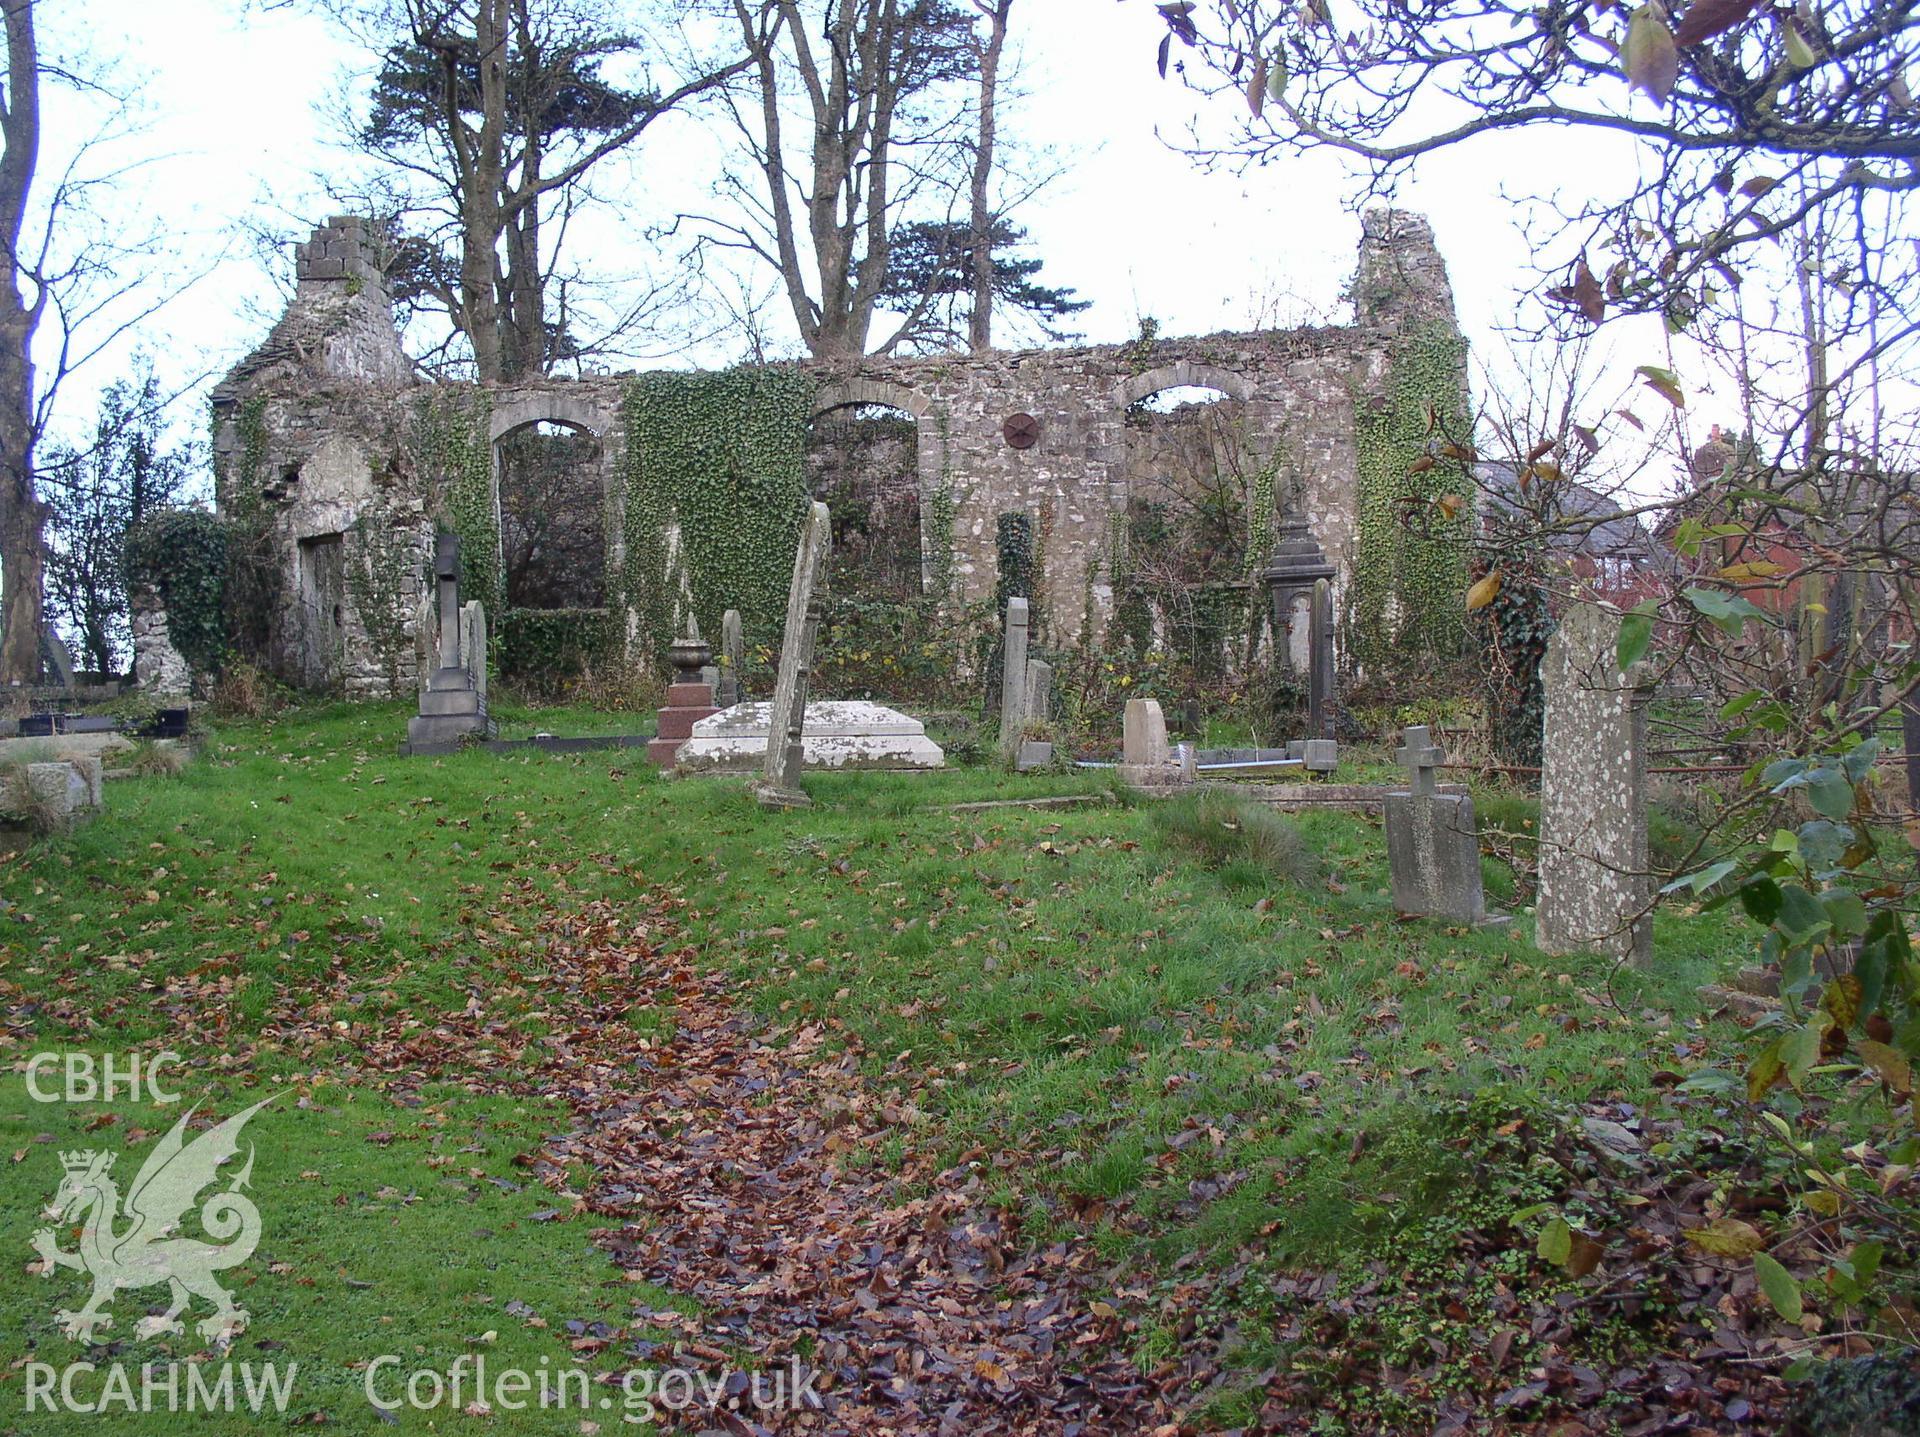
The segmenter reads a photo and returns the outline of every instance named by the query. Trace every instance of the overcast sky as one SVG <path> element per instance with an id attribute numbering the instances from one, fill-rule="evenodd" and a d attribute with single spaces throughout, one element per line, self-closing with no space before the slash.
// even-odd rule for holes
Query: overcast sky
<path id="1" fill-rule="evenodd" d="M 1347 205 L 1356 181 L 1333 159 L 1292 160 L 1243 173 L 1203 171 L 1170 147 L 1202 106 L 1214 122 L 1231 100 L 1208 101 L 1156 76 L 1152 58 L 1162 27 L 1149 0 L 1021 0 L 1014 10 L 1023 101 L 1007 123 L 1029 146 L 1049 148 L 1066 172 L 1017 215 L 1046 263 L 1043 281 L 1074 286 L 1094 307 L 1077 321 L 1091 342 L 1126 341 L 1149 314 L 1167 335 L 1336 318 L 1353 262 L 1359 224 Z M 82 25 L 88 42 L 142 77 L 141 133 L 117 152 L 146 165 L 125 187 L 120 213 L 160 217 L 173 238 L 179 272 L 214 269 L 90 373 L 64 407 L 69 425 L 86 421 L 91 388 L 124 366 L 129 344 L 144 344 L 175 383 L 217 374 L 253 348 L 278 307 L 271 278 L 235 230 L 250 218 L 284 224 L 321 218 L 329 207 L 313 176 L 344 163 L 326 139 L 325 102 L 366 61 L 320 20 L 297 10 L 260 11 L 231 0 L 53 0 L 46 20 L 58 42 Z M 1464 327 L 1480 358 L 1500 362 L 1500 330 L 1522 316 L 1520 291 L 1534 283 L 1509 191 L 1538 190 L 1556 180 L 1615 191 L 1630 177 L 1633 154 L 1616 139 L 1525 136 L 1434 159 L 1398 199 L 1431 217 L 1457 292 Z M 703 205 L 712 137 L 677 119 L 650 132 L 632 163 L 638 180 L 630 214 L 654 216 Z M 1609 336 L 1614 378 L 1662 353 L 1659 334 L 1627 329 Z M 642 267 L 637 236 L 608 217 L 591 238 L 615 271 Z M 48 153 L 69 148 L 91 120 L 72 100 L 54 96 L 48 118 Z M 661 356 L 658 365 L 723 362 L 734 355 L 714 349 Z"/>

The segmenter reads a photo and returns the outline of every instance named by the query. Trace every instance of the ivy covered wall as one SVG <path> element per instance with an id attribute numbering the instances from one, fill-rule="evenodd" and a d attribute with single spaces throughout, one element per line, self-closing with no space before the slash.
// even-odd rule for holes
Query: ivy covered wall
<path id="1" fill-rule="evenodd" d="M 1428 323 L 1399 336 L 1389 350 L 1384 395 L 1355 402 L 1356 529 L 1342 629 L 1348 662 L 1377 673 L 1458 655 L 1465 635 L 1462 597 L 1467 586 L 1473 491 L 1458 458 L 1447 453 L 1467 437 L 1461 377 L 1465 363 L 1465 343 L 1452 323 Z"/>
<path id="2" fill-rule="evenodd" d="M 875 356 L 835 363 L 544 380 L 509 388 L 411 382 L 380 293 L 308 273 L 283 322 L 216 390 L 222 506 L 260 494 L 280 576 L 300 574 L 297 545 L 358 524 L 423 545 L 437 523 L 462 537 L 464 587 L 536 661 L 557 645 L 645 661 L 669 643 L 684 595 L 710 633 L 726 607 L 743 611 L 750 644 L 776 646 L 804 495 L 809 424 L 816 405 L 883 402 L 914 416 L 928 599 L 953 613 L 990 604 L 1000 582 L 999 515 L 1021 515 L 1030 525 L 1033 599 L 1056 647 L 1099 637 L 1113 620 L 1129 575 L 1126 411 L 1150 392 L 1209 382 L 1245 405 L 1255 483 L 1245 524 L 1250 572 L 1272 533 L 1273 510 L 1295 501 L 1339 574 L 1349 658 L 1459 643 L 1459 575 L 1446 532 L 1407 533 L 1401 505 L 1460 487 L 1444 466 L 1414 467 L 1431 449 L 1430 408 L 1458 418 L 1460 351 L 1446 278 L 1429 230 L 1417 216 L 1386 212 L 1365 222 L 1353 325 L 1178 339 L 1150 335 L 1131 345 L 919 357 Z M 609 463 L 605 607 L 514 624 L 504 610 L 492 429 L 549 419 L 578 426 L 589 411 Z M 262 620 L 290 628 L 294 593 Z M 354 674 L 379 667 L 360 654 Z M 331 443 L 327 465 L 308 462 Z M 343 245 L 359 231 L 336 225 Z"/>
<path id="3" fill-rule="evenodd" d="M 817 381 L 794 367 L 742 368 L 718 372 L 669 372 L 633 376 L 622 383 L 626 555 L 622 570 L 608 590 L 623 594 L 637 616 L 643 645 L 660 652 L 669 642 L 683 580 L 705 633 L 717 636 L 722 613 L 737 607 L 750 634 L 777 633 L 784 616 L 795 543 L 806 497 L 805 466 L 809 418 Z"/>
<path id="4" fill-rule="evenodd" d="M 505 607 L 505 583 L 501 565 L 499 523 L 493 490 L 493 454 L 489 436 L 493 397 L 485 390 L 438 385 L 422 393 L 415 402 L 408 442 L 413 469 L 437 493 L 436 518 L 460 539 L 462 598 L 481 600 L 490 615 L 501 616 Z"/>

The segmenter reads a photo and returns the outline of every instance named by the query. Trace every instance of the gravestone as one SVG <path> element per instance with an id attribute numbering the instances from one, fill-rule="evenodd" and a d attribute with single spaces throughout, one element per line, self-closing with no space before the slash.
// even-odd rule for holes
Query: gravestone
<path id="1" fill-rule="evenodd" d="M 1027 717 L 1027 678 L 1030 610 L 1028 599 L 1014 595 L 1007 601 L 1001 692 L 1001 718 L 999 750 L 1003 760 L 1013 758 Z"/>
<path id="2" fill-rule="evenodd" d="M 1050 662 L 1030 659 L 1026 666 L 1025 693 L 1025 722 L 1030 725 L 1043 725 L 1050 722 L 1053 670 Z"/>
<path id="3" fill-rule="evenodd" d="M 746 699 L 744 683 L 745 654 L 741 613 L 736 609 L 727 609 L 722 617 L 721 634 L 722 642 L 720 674 L 716 689 L 716 703 L 722 708 L 730 707 Z"/>
<path id="4" fill-rule="evenodd" d="M 459 596 L 459 542 L 457 536 L 445 533 L 436 539 L 434 568 L 436 640 L 433 649 L 434 667 L 419 696 L 419 713 L 409 720 L 406 753 L 444 753 L 469 737 L 489 737 L 494 731 L 486 710 L 485 639 L 484 610 L 477 600 L 469 603 L 463 611 Z"/>
<path id="5" fill-rule="evenodd" d="M 1393 900 L 1401 914 L 1437 917 L 1476 925 L 1487 921 L 1473 802 L 1468 794 L 1439 794 L 1435 784 L 1435 770 L 1445 755 L 1431 740 L 1427 726 L 1410 726 L 1404 732 L 1404 741 L 1395 758 L 1411 772 L 1409 790 L 1386 795 L 1385 814 Z"/>
<path id="6" fill-rule="evenodd" d="M 1050 664 L 1038 659 L 1026 662 L 1024 689 L 1025 730 L 1049 723 L 1053 672 Z M 1054 745 L 1050 740 L 1022 736 L 1017 738 L 1014 756 L 1016 772 L 1028 772 L 1049 767 L 1053 761 Z"/>
<path id="7" fill-rule="evenodd" d="M 1644 967 L 1650 965 L 1653 886 L 1649 860 L 1646 804 L 1647 690 L 1637 674 L 1622 673 L 1617 658 L 1620 614 L 1593 603 L 1572 606 L 1548 643 L 1544 664 L 1545 712 L 1541 785 L 1540 855 L 1534 944 L 1549 955 L 1598 948 Z"/>
<path id="8" fill-rule="evenodd" d="M 777 681 L 771 707 L 762 781 L 755 794 L 763 807 L 801 807 L 810 802 L 798 785 L 805 758 L 803 737 L 812 658 L 824 604 L 823 586 L 831 548 L 830 518 L 826 505 L 814 500 L 803 523 L 792 576 Z"/>
<path id="9" fill-rule="evenodd" d="M 656 734 L 647 747 L 648 760 L 661 767 L 671 767 L 681 746 L 693 735 L 697 723 L 716 712 L 713 689 L 701 674 L 711 656 L 711 649 L 700 636 L 697 620 L 689 613 L 686 623 L 687 633 L 669 648 L 669 657 L 675 668 L 675 680 L 669 687 L 666 705 L 658 712 Z"/>
<path id="10" fill-rule="evenodd" d="M 478 599 L 465 602 L 461 607 L 461 664 L 472 679 L 480 710 L 484 714 L 487 708 L 487 627 L 483 604 Z"/>
<path id="11" fill-rule="evenodd" d="M 1300 744 L 1300 756 L 1306 771 L 1323 774 L 1335 772 L 1338 766 L 1338 742 L 1330 738 L 1309 738 Z"/>
<path id="12" fill-rule="evenodd" d="M 1310 612 L 1309 716 L 1308 737 L 1313 740 L 1330 740 L 1334 738 L 1334 682 L 1333 615 L 1330 583 L 1324 577 L 1313 585 Z"/>
<path id="13" fill-rule="evenodd" d="M 926 737 L 924 723 L 904 713 L 866 701 L 815 701 L 807 703 L 803 736 L 803 765 L 806 770 L 926 770 L 944 766 L 944 752 Z M 675 756 L 677 771 L 690 774 L 752 773 L 762 771 L 771 728 L 769 701 L 747 701 L 699 719 Z"/>
<path id="14" fill-rule="evenodd" d="M 1195 771 L 1191 749 L 1183 745 L 1184 755 L 1176 756 L 1170 745 L 1161 706 L 1155 699 L 1129 699 L 1125 705 L 1122 761 L 1119 772 L 1123 781 L 1131 785 L 1145 787 L 1167 787 L 1191 781 Z"/>

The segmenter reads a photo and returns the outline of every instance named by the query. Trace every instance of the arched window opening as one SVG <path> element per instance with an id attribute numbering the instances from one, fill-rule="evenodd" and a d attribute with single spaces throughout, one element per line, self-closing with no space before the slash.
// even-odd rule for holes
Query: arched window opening
<path id="1" fill-rule="evenodd" d="M 602 446 L 591 432 L 563 423 L 542 420 L 517 427 L 501 437 L 497 446 L 502 557 L 506 602 L 510 609 L 594 609 L 605 605 L 606 509 Z"/>
<path id="2" fill-rule="evenodd" d="M 1189 669 L 1193 681 L 1205 684 L 1244 667 L 1259 644 L 1262 610 L 1253 576 L 1255 549 L 1270 531 L 1273 503 L 1270 476 L 1263 476 L 1249 445 L 1246 403 L 1209 385 L 1172 384 L 1135 399 L 1126 409 L 1127 544 L 1116 589 L 1116 621 L 1122 634 L 1138 651 L 1159 650 Z"/>
<path id="3" fill-rule="evenodd" d="M 813 420 L 807 460 L 809 492 L 829 507 L 833 528 L 832 592 L 890 602 L 908 602 L 921 595 L 923 570 L 918 420 L 907 410 L 883 404 L 854 403 L 827 410 Z"/>

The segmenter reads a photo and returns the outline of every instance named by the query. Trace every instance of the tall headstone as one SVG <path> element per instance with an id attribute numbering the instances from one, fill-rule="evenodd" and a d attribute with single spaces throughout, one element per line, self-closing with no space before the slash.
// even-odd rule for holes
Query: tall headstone
<path id="1" fill-rule="evenodd" d="M 1336 737 L 1334 725 L 1334 685 L 1333 610 L 1330 584 L 1325 578 L 1314 583 L 1310 605 L 1309 739 L 1332 739 Z"/>
<path id="2" fill-rule="evenodd" d="M 1025 669 L 1025 729 L 1043 728 L 1050 722 L 1053 667 L 1045 661 L 1030 658 Z M 1029 772 L 1050 767 L 1054 757 L 1054 743 L 1047 738 L 1018 737 L 1014 752 L 1014 765 L 1017 772 Z"/>
<path id="3" fill-rule="evenodd" d="M 1051 722 L 1051 704 L 1053 677 L 1052 665 L 1043 660 L 1029 659 L 1025 671 L 1025 722 L 1030 725 L 1043 725 Z"/>
<path id="4" fill-rule="evenodd" d="M 823 611 L 823 585 L 831 549 L 830 517 L 826 505 L 814 500 L 803 523 L 792 576 L 777 680 L 771 711 L 763 775 L 756 794 L 763 807 L 800 807 L 810 803 L 798 784 L 804 763 L 803 730 L 813 651 Z"/>
<path id="5" fill-rule="evenodd" d="M 459 542 L 457 536 L 443 533 L 436 541 L 434 570 L 436 635 L 432 650 L 435 666 L 419 696 L 419 713 L 408 721 L 408 752 L 446 752 L 468 737 L 487 737 L 494 731 L 486 711 L 485 615 L 477 601 L 469 605 L 472 614 L 463 614 L 459 593 Z"/>
<path id="6" fill-rule="evenodd" d="M 745 653 L 741 613 L 736 609 L 728 609 L 723 613 L 721 631 L 722 644 L 720 674 L 716 690 L 716 702 L 720 708 L 730 707 L 743 701 L 746 697 L 744 682 Z"/>
<path id="7" fill-rule="evenodd" d="M 1008 598 L 1005 619 L 1004 657 L 1001 690 L 1001 718 L 999 749 L 1004 760 L 1014 756 L 1027 715 L 1027 677 L 1030 611 L 1028 599 L 1018 595 Z"/>
<path id="8" fill-rule="evenodd" d="M 461 607 L 461 665 L 471 677 L 481 712 L 485 713 L 487 705 L 487 624 L 482 601 L 476 599 L 465 602 Z"/>
<path id="9" fill-rule="evenodd" d="M 1591 948 L 1615 954 L 1643 967 L 1651 964 L 1653 883 L 1649 858 L 1646 801 L 1647 733 L 1646 702 L 1650 693 L 1636 674 L 1623 673 L 1616 658 L 1621 615 L 1593 603 L 1578 603 L 1570 609 L 1549 641 L 1544 663 L 1545 713 L 1541 785 L 1540 857 L 1534 943 L 1551 955 Z"/>
<path id="10" fill-rule="evenodd" d="M 1409 790 L 1386 795 L 1385 814 L 1392 889 L 1396 909 L 1403 914 L 1438 917 L 1476 925 L 1487 921 L 1473 802 L 1469 794 L 1438 794 L 1434 772 L 1445 756 L 1424 725 L 1406 728 L 1397 758 L 1410 772 Z"/>
<path id="11" fill-rule="evenodd" d="M 1312 671 L 1311 609 L 1313 588 L 1318 579 L 1333 577 L 1336 571 L 1313 536 L 1310 525 L 1296 512 L 1290 512 L 1275 532 L 1273 548 L 1259 577 L 1270 589 L 1275 657 L 1297 677 L 1306 680 Z"/>

